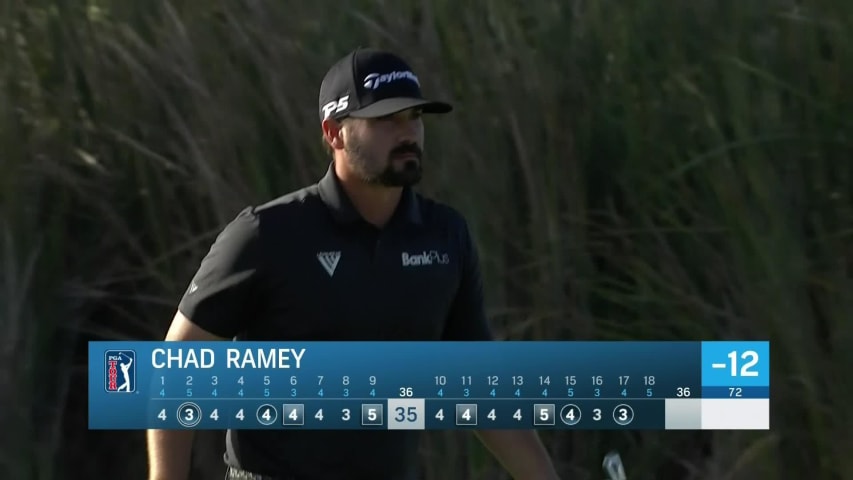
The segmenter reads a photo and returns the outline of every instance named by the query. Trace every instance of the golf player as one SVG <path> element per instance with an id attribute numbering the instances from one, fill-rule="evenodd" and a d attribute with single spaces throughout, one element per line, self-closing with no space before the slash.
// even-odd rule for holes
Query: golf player
<path id="1" fill-rule="evenodd" d="M 477 250 L 464 218 L 456 210 L 413 192 L 422 175 L 424 139 L 423 114 L 444 114 L 453 110 L 450 104 L 423 98 L 419 77 L 401 57 L 382 50 L 359 48 L 337 61 L 327 73 L 320 88 L 318 110 L 322 136 L 332 156 L 327 173 L 317 183 L 240 212 L 216 238 L 180 302 L 165 340 L 310 341 L 487 341 L 493 338 L 484 312 L 482 283 Z M 225 448 L 226 479 L 287 480 L 410 480 L 418 478 L 418 431 L 378 430 L 228 430 Z M 553 480 L 558 478 L 548 454 L 534 430 L 484 431 L 474 433 L 515 480 Z M 186 480 L 190 469 L 192 431 L 148 431 L 149 480 Z"/>

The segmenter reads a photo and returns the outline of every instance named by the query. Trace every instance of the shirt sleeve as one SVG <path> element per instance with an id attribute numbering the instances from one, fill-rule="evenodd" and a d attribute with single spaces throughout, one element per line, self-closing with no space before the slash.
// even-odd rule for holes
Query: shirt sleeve
<path id="1" fill-rule="evenodd" d="M 246 321 L 252 317 L 252 297 L 257 288 L 261 256 L 258 217 L 250 207 L 240 212 L 221 232 L 202 261 L 189 286 L 179 304 L 178 310 L 196 325 L 216 335 L 228 338 L 235 337 L 246 325 Z"/>
<path id="2" fill-rule="evenodd" d="M 485 311 L 483 288 L 483 284 L 478 251 L 472 239 L 466 222 L 461 219 L 460 238 L 460 249 L 461 275 L 459 287 L 449 313 L 442 338 L 444 340 L 469 341 L 492 340 L 493 336 Z"/>

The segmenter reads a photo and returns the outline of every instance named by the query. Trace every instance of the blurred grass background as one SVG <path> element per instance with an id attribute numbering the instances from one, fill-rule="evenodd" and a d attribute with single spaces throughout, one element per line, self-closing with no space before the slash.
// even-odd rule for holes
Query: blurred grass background
<path id="1" fill-rule="evenodd" d="M 143 432 L 87 432 L 85 342 L 92 339 L 161 339 L 196 265 L 221 227 L 240 209 L 318 180 L 327 166 L 315 114 L 319 83 L 331 62 L 358 45 L 391 48 L 410 59 L 429 93 L 457 103 L 453 116 L 427 120 L 427 178 L 422 190 L 467 213 L 481 248 L 492 318 L 507 339 L 769 339 L 773 346 L 771 432 L 578 432 L 543 434 L 566 480 L 600 478 L 600 459 L 610 448 L 620 448 L 632 480 L 661 479 L 853 478 L 853 414 L 845 399 L 853 398 L 853 314 L 853 3 L 841 0 L 678 1 L 492 0 L 316 1 L 293 4 L 260 1 L 7 0 L 0 2 L 0 379 L 0 477 L 12 479 L 145 478 Z M 480 445 L 466 434 L 430 433 L 424 446 L 425 479 L 506 479 Z M 200 435 L 195 478 L 221 478 L 221 434 Z"/>

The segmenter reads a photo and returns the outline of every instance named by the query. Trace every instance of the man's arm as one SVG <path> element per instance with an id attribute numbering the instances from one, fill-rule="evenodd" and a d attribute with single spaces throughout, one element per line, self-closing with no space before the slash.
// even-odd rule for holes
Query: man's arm
<path id="1" fill-rule="evenodd" d="M 256 294 L 262 256 L 260 244 L 260 220 L 250 207 L 238 214 L 234 220 L 224 228 L 206 255 L 182 299 L 165 339 L 167 341 L 210 341 L 230 339 L 246 329 L 253 318 L 257 302 Z M 149 430 L 147 434 L 149 466 L 149 480 L 187 480 L 191 464 L 191 453 L 194 436 L 192 431 L 171 431 Z"/>
<path id="2" fill-rule="evenodd" d="M 466 222 L 462 221 L 460 227 L 461 276 L 459 289 L 448 316 L 443 336 L 443 340 L 470 341 L 483 341 L 494 340 L 485 311 L 484 302 L 483 284 L 478 251 L 472 239 Z M 485 430 L 474 432 L 484 445 L 516 480 L 557 480 L 558 478 L 549 455 L 540 440 L 535 430 Z"/>
<path id="3" fill-rule="evenodd" d="M 460 277 L 457 292 L 449 310 L 442 335 L 442 340 L 453 341 L 488 341 L 494 338 L 485 310 L 483 281 L 480 264 L 479 253 L 472 238 L 466 221 L 460 217 L 457 224 L 458 244 L 458 256 Z"/>
<path id="4" fill-rule="evenodd" d="M 483 430 L 474 432 L 484 445 L 511 475 L 514 480 L 560 480 L 553 466 L 550 456 L 544 447 L 535 430 Z"/>
<path id="5" fill-rule="evenodd" d="M 148 447 L 149 475 L 148 480 L 187 480 L 190 471 L 192 446 L 194 438 L 194 430 L 148 430 L 146 435 Z M 194 324 L 179 311 L 175 316 L 165 339 L 167 341 L 205 341 L 226 340 L 224 338 L 213 334 Z"/>

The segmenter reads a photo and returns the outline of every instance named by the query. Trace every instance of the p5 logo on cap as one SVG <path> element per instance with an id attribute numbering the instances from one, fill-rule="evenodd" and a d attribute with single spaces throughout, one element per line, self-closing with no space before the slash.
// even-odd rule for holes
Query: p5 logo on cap
<path id="1" fill-rule="evenodd" d="M 324 120 L 327 119 L 334 114 L 339 113 L 344 110 L 348 108 L 349 95 L 341 97 L 337 100 L 325 104 L 322 108 L 324 115 Z"/>

